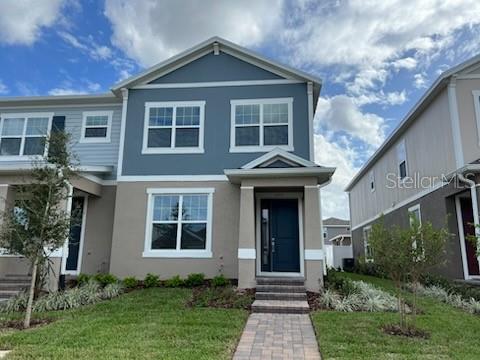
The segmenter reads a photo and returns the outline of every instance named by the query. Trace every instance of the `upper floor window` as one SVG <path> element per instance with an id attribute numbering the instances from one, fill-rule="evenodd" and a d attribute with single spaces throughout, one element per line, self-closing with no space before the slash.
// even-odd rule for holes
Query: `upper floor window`
<path id="1" fill-rule="evenodd" d="M 293 137 L 292 118 L 293 98 L 280 98 L 276 99 L 231 100 L 231 141 L 230 152 L 246 152 L 269 151 L 276 147 L 280 147 L 286 150 L 293 151 Z"/>
<path id="2" fill-rule="evenodd" d="M 406 148 L 405 144 L 405 140 L 402 140 L 397 146 L 397 154 L 398 174 L 400 179 L 404 179 L 408 175 L 407 160 Z"/>
<path id="3" fill-rule="evenodd" d="M 147 225 L 145 243 L 144 257 L 211 257 L 212 200 L 214 189 L 210 188 L 190 189 L 161 189 L 148 189 L 148 202 Z"/>
<path id="4" fill-rule="evenodd" d="M 53 114 L 49 113 L 33 113 L 29 114 L 2 114 L 0 128 L 0 156 L 5 157 L 32 156 L 44 156 L 46 152 L 46 139 L 50 130 Z"/>
<path id="5" fill-rule="evenodd" d="M 369 174 L 369 181 L 370 191 L 373 192 L 375 191 L 375 177 L 373 169 Z"/>
<path id="6" fill-rule="evenodd" d="M 146 102 L 145 110 L 143 148 L 142 153 L 200 153 L 204 152 L 203 144 L 204 122 L 204 115 L 205 101 L 194 101 L 192 102 Z"/>
<path id="7" fill-rule="evenodd" d="M 87 142 L 91 143 L 96 142 L 110 142 L 110 138 L 112 122 L 113 111 L 90 111 L 83 113 L 82 132 L 80 142 Z"/>

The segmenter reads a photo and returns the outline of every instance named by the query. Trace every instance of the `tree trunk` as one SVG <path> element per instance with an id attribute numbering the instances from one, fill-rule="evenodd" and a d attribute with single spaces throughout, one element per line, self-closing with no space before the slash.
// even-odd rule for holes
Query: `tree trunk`
<path id="1" fill-rule="evenodd" d="M 37 275 L 37 260 L 35 260 L 35 261 L 32 268 L 32 277 L 29 291 L 29 295 L 27 305 L 24 322 L 24 328 L 29 328 L 30 326 L 31 316 L 33 304 L 34 295 L 36 279 Z"/>

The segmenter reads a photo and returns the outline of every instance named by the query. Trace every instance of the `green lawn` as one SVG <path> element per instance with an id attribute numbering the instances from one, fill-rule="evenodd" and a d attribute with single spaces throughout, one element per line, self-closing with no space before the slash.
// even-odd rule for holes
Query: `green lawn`
<path id="1" fill-rule="evenodd" d="M 345 313 L 329 311 L 318 311 L 312 314 L 323 359 L 480 359 L 480 317 L 466 313 L 431 299 L 422 297 L 419 301 L 419 306 L 425 313 L 417 317 L 417 326 L 431 333 L 431 339 L 423 340 L 393 336 L 384 334 L 381 329 L 382 325 L 396 322 L 399 314 L 393 313 Z M 393 285 L 387 280 L 353 274 L 344 274 L 354 280 L 365 280 L 393 292 Z"/>
<path id="2" fill-rule="evenodd" d="M 55 317 L 56 321 L 40 328 L 23 331 L 11 331 L 0 333 L 0 349 L 13 349 L 7 359 L 197 359 L 229 359 L 232 355 L 248 316 L 247 310 L 196 308 L 185 308 L 184 304 L 191 294 L 191 290 L 155 288 L 135 291 L 112 300 L 70 311 L 50 313 L 42 316 Z"/>

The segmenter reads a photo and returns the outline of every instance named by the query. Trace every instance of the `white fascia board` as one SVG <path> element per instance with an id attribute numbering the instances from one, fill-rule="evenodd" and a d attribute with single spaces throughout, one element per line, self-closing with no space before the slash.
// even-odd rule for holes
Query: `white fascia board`
<path id="1" fill-rule="evenodd" d="M 316 167 L 317 165 L 310 161 L 304 159 L 290 152 L 284 150 L 280 148 L 276 148 L 271 151 L 261 156 L 246 164 L 241 167 L 243 169 L 252 169 L 278 156 L 284 158 L 304 167 Z"/>

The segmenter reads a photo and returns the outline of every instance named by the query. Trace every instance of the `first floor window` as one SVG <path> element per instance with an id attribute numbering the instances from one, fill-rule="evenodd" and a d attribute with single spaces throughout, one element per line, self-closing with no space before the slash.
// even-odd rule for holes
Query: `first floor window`
<path id="1" fill-rule="evenodd" d="M 83 112 L 83 122 L 82 131 L 81 142 L 110 142 L 110 137 L 113 111 L 100 111 L 96 112 L 92 111 L 93 112 Z"/>
<path id="2" fill-rule="evenodd" d="M 368 261 L 373 261 L 373 250 L 369 241 L 370 239 L 371 231 L 371 227 L 369 226 L 364 228 L 363 229 L 363 236 L 364 244 L 365 260 Z"/>
<path id="3" fill-rule="evenodd" d="M 211 255 L 211 218 L 213 189 L 207 189 L 159 189 L 149 189 L 148 219 L 145 254 L 153 256 L 157 255 L 176 256 L 181 257 L 185 255 L 189 257 L 205 257 Z"/>
<path id="4" fill-rule="evenodd" d="M 278 99 L 267 99 L 235 100 L 231 100 L 232 112 L 231 124 L 232 128 L 231 135 L 231 151 L 251 151 L 268 150 L 279 146 L 291 149 L 293 145 L 292 132 L 292 106 L 293 100 L 290 98 L 282 98 Z"/>
<path id="5" fill-rule="evenodd" d="M 196 102 L 166 102 L 146 103 L 145 118 L 145 129 L 143 151 L 145 153 L 192 152 L 203 152 L 203 136 L 204 110 L 205 102 L 198 101 Z"/>
<path id="6" fill-rule="evenodd" d="M 52 114 L 39 114 L 7 114 L 1 116 L 0 147 L 0 156 L 18 156 L 39 155 L 43 156 L 45 154 L 46 138 L 49 132 Z"/>

